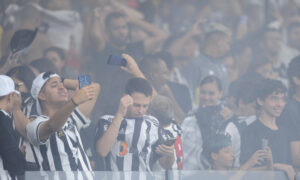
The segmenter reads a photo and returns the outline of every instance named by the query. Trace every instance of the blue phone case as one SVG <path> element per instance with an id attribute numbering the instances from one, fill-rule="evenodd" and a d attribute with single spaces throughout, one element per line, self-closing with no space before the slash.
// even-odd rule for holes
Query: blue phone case
<path id="1" fill-rule="evenodd" d="M 91 79 L 89 75 L 79 75 L 78 77 L 79 87 L 80 89 L 85 86 L 87 86 L 91 84 Z"/>
<path id="2" fill-rule="evenodd" d="M 114 65 L 122 66 L 126 66 L 127 65 L 127 61 L 121 56 L 117 55 L 110 55 L 108 59 L 107 64 Z"/>

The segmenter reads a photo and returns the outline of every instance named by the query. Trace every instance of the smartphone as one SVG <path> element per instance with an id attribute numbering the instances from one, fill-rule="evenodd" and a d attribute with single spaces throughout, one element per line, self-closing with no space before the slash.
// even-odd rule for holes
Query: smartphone
<path id="1" fill-rule="evenodd" d="M 177 139 L 169 139 L 165 141 L 164 144 L 168 146 L 170 146 L 174 144 L 176 140 Z"/>
<path id="2" fill-rule="evenodd" d="M 91 77 L 88 75 L 79 75 L 78 78 L 79 87 L 80 89 L 85 86 L 87 86 L 91 84 Z"/>
<path id="3" fill-rule="evenodd" d="M 268 145 L 268 140 L 264 138 L 262 140 L 262 149 L 265 149 Z"/>
<path id="4" fill-rule="evenodd" d="M 110 55 L 108 59 L 107 64 L 114 65 L 122 66 L 126 66 L 127 65 L 127 61 L 121 56 L 117 55 Z"/>

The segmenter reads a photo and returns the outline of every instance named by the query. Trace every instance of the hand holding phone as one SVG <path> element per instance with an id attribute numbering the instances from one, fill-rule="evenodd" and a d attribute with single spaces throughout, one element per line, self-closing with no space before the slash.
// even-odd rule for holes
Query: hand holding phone
<path id="1" fill-rule="evenodd" d="M 110 55 L 108 59 L 107 64 L 111 65 L 124 66 L 124 68 L 127 64 L 126 58 L 125 60 L 122 56 L 116 55 Z"/>
<path id="2" fill-rule="evenodd" d="M 84 87 L 85 86 L 87 86 L 91 84 L 91 77 L 88 75 L 79 75 L 78 78 L 79 87 L 80 89 Z"/>
<path id="3" fill-rule="evenodd" d="M 166 146 L 171 146 L 175 143 L 176 139 L 170 139 L 166 140 L 163 144 L 168 145 Z"/>

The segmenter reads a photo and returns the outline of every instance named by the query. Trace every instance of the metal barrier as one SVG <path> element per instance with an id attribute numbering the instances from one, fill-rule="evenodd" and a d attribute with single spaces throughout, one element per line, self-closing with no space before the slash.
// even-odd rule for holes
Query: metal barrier
<path id="1" fill-rule="evenodd" d="M 144 172 L 134 172 L 130 171 L 126 172 L 97 171 L 93 172 L 88 172 L 56 171 L 51 172 L 27 171 L 25 174 L 25 180 L 45 179 L 46 180 L 68 180 L 79 179 L 88 180 L 92 179 L 111 180 L 117 180 L 122 179 L 127 180 L 134 180 L 138 179 L 147 180 L 192 180 L 224 180 L 228 179 L 233 180 L 287 180 L 287 177 L 284 172 L 278 171 L 178 171 L 175 170 L 171 171 L 166 171 Z M 0 171 L 0 179 L 9 179 L 6 171 Z M 296 180 L 300 180 L 300 172 L 296 176 Z"/>

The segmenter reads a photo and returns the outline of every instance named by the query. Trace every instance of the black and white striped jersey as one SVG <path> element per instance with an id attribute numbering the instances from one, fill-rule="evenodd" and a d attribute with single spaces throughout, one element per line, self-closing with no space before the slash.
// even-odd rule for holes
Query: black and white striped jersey
<path id="1" fill-rule="evenodd" d="M 162 139 L 161 134 L 161 130 L 159 126 L 159 121 L 154 117 L 145 115 L 141 118 L 133 118 L 135 119 L 124 118 L 122 121 L 117 138 L 109 154 L 106 158 L 106 170 L 119 171 L 151 171 L 151 167 L 158 158 L 158 156 L 153 149 L 160 143 Z M 108 115 L 104 115 L 100 120 L 97 128 L 96 137 L 96 141 L 99 140 L 111 124 L 114 116 Z"/>
<path id="2" fill-rule="evenodd" d="M 50 118 L 44 115 L 39 116 L 27 125 L 26 129 L 28 138 L 30 143 L 26 142 L 26 161 L 36 163 L 38 170 L 49 171 L 90 171 L 91 167 L 87 156 L 83 148 L 80 136 L 78 131 L 81 127 L 86 126 L 90 123 L 90 120 L 87 118 L 76 108 L 71 114 L 62 129 L 54 133 L 44 142 L 40 141 L 38 135 L 38 131 L 41 123 L 48 120 Z"/>

